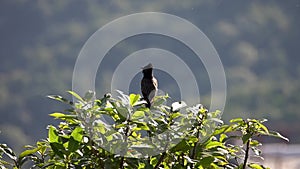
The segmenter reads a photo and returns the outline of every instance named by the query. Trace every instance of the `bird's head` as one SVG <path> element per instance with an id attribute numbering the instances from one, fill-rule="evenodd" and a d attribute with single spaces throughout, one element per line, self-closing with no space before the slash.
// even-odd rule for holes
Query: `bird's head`
<path id="1" fill-rule="evenodd" d="M 143 70 L 143 74 L 150 74 L 151 75 L 152 74 L 153 66 L 150 62 L 149 64 L 141 68 Z"/>
<path id="2" fill-rule="evenodd" d="M 153 69 L 153 66 L 150 62 L 149 64 L 141 68 L 143 70 L 149 69 Z"/>

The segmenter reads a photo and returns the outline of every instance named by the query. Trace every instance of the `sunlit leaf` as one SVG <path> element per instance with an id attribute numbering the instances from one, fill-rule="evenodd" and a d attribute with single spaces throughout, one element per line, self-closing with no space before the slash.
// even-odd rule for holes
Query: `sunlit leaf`
<path id="1" fill-rule="evenodd" d="M 51 116 L 55 118 L 64 119 L 73 119 L 77 117 L 76 115 L 67 115 L 60 112 L 55 112 L 48 115 Z"/>
<path id="2" fill-rule="evenodd" d="M 56 100 L 70 105 L 74 105 L 72 104 L 74 103 L 66 99 L 61 96 L 57 95 L 50 95 L 46 97 L 48 97 L 48 98 Z"/>
<path id="3" fill-rule="evenodd" d="M 132 116 L 131 118 L 132 120 L 136 120 L 144 117 L 145 115 L 143 111 L 135 111 Z"/>
<path id="4" fill-rule="evenodd" d="M 190 136 L 187 141 L 190 143 L 194 143 L 198 142 L 198 138 L 194 136 Z"/>
<path id="5" fill-rule="evenodd" d="M 259 122 L 259 126 L 261 127 L 261 130 L 262 128 L 265 133 L 269 133 L 269 132 L 266 126 L 260 123 Z"/>
<path id="6" fill-rule="evenodd" d="M 248 166 L 253 169 L 264 169 L 266 168 L 258 164 L 252 163 L 253 164 L 249 164 Z"/>
<path id="7" fill-rule="evenodd" d="M 286 141 L 289 141 L 289 139 L 283 136 L 278 132 L 275 131 L 271 131 L 266 135 L 275 137 L 280 138 Z"/>
<path id="8" fill-rule="evenodd" d="M 243 123 L 245 121 L 241 118 L 237 118 L 230 120 L 230 123 Z"/>
<path id="9" fill-rule="evenodd" d="M 26 150 L 22 152 L 19 156 L 19 158 L 23 158 L 24 157 L 35 153 L 41 149 L 41 147 L 37 147 L 37 148 Z"/>
<path id="10" fill-rule="evenodd" d="M 205 147 L 208 149 L 215 148 L 213 147 L 223 146 L 223 144 L 219 142 L 215 141 L 212 141 L 208 143 L 208 145 L 207 143 Z"/>
<path id="11" fill-rule="evenodd" d="M 251 146 L 260 146 L 262 144 L 256 140 L 251 140 L 250 143 Z"/>
<path id="12" fill-rule="evenodd" d="M 71 135 L 74 139 L 75 140 L 79 142 L 81 142 L 83 137 L 83 129 L 80 127 L 76 127 L 71 134 Z"/>
<path id="13" fill-rule="evenodd" d="M 138 125 L 137 126 L 140 130 L 144 130 L 149 131 L 150 129 L 147 124 L 148 123 L 142 122 L 133 122 Z"/>
<path id="14" fill-rule="evenodd" d="M 84 102 L 83 98 L 78 95 L 78 94 L 73 91 L 66 91 L 80 101 Z"/>
<path id="15" fill-rule="evenodd" d="M 219 142 L 224 142 L 224 141 L 227 137 L 228 136 L 222 133 L 220 136 L 219 140 L 221 141 Z"/>
<path id="16" fill-rule="evenodd" d="M 140 97 L 140 95 L 136 94 L 130 94 L 129 99 L 130 97 L 130 104 L 131 106 L 135 106 L 135 104 L 139 101 Z"/>
<path id="17" fill-rule="evenodd" d="M 55 127 L 50 125 L 49 127 L 48 125 L 48 131 L 49 129 L 48 134 L 48 138 L 50 143 L 58 143 L 59 141 L 59 136 L 58 135 Z"/>

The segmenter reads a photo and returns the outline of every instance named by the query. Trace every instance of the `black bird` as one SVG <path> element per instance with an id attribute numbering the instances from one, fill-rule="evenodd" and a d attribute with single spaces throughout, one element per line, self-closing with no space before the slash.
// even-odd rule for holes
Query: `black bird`
<path id="1" fill-rule="evenodd" d="M 151 63 L 150 63 L 144 67 L 142 67 L 143 77 L 141 81 L 141 90 L 144 100 L 147 102 L 146 107 L 150 108 L 154 97 L 155 97 L 158 87 L 158 83 L 156 79 L 153 75 L 153 67 Z"/>

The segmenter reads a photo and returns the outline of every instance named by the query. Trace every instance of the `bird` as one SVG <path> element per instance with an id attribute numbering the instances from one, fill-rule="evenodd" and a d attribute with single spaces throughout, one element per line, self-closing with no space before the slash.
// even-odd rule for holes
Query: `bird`
<path id="1" fill-rule="evenodd" d="M 153 76 L 153 66 L 150 62 L 149 64 L 143 67 L 142 68 L 143 77 L 141 81 L 141 90 L 143 97 L 143 99 L 147 102 L 146 107 L 150 108 L 153 101 L 153 99 L 156 95 L 156 93 L 158 89 L 158 83 L 157 79 Z"/>

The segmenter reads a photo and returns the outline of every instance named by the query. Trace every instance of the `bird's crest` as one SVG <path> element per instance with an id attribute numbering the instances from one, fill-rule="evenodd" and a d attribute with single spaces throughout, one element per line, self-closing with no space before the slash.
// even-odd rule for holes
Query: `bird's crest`
<path id="1" fill-rule="evenodd" d="M 142 70 L 149 69 L 153 68 L 153 66 L 150 62 L 149 64 L 141 68 L 144 69 Z"/>

